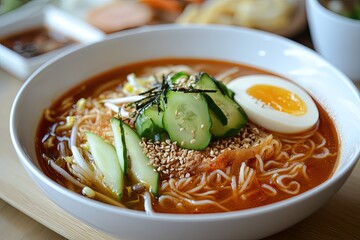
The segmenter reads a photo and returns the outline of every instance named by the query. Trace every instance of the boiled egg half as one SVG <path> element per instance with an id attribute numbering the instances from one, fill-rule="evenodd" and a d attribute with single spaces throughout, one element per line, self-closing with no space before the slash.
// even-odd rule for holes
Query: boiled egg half
<path id="1" fill-rule="evenodd" d="M 277 77 L 269 75 L 251 75 L 237 78 L 230 82 L 227 86 L 235 93 L 234 98 L 236 102 L 242 106 L 250 121 L 264 128 L 275 132 L 293 134 L 308 130 L 317 123 L 319 116 L 318 110 L 312 98 L 302 88 L 287 80 Z"/>

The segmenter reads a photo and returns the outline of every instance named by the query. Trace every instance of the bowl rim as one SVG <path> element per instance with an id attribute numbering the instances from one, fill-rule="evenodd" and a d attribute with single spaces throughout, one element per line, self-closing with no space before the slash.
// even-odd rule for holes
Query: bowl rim
<path id="1" fill-rule="evenodd" d="M 176 24 L 163 24 L 165 25 L 147 26 L 123 31 L 118 33 L 112 34 L 103 40 L 74 48 L 66 51 L 44 64 L 33 73 L 30 76 L 21 87 L 16 96 L 11 109 L 10 118 L 10 134 L 12 142 L 21 163 L 38 185 L 40 184 L 35 180 L 35 176 L 46 185 L 61 194 L 79 203 L 81 203 L 105 212 L 114 212 L 112 213 L 143 219 L 151 219 L 160 221 L 189 222 L 195 222 L 199 221 L 206 222 L 244 218 L 256 215 L 268 213 L 274 211 L 290 206 L 294 205 L 310 197 L 316 193 L 321 192 L 337 182 L 352 170 L 359 159 L 360 155 L 360 146 L 354 150 L 355 153 L 342 168 L 339 172 L 338 167 L 329 179 L 317 186 L 305 192 L 290 198 L 270 204 L 253 208 L 236 211 L 216 213 L 192 214 L 182 214 L 156 213 L 153 215 L 148 215 L 144 212 L 130 209 L 124 209 L 87 198 L 68 189 L 59 184 L 48 177 L 40 170 L 23 149 L 17 136 L 17 130 L 15 126 L 18 105 L 21 100 L 23 94 L 34 80 L 39 73 L 46 70 L 49 65 L 56 64 L 57 61 L 69 55 L 74 54 L 95 45 L 127 36 L 136 35 L 150 32 L 176 30 L 187 30 L 189 29 L 203 31 L 207 30 L 216 31 L 235 31 L 244 34 L 256 35 L 263 38 L 268 38 L 296 48 L 309 53 L 326 64 L 328 68 L 340 77 L 339 78 L 356 97 L 360 100 L 360 94 L 351 80 L 325 60 L 317 53 L 312 49 L 281 36 L 266 32 L 257 30 L 231 26 L 215 25 L 194 25 L 188 26 Z M 47 195 L 50 200 L 54 202 L 52 198 Z"/>

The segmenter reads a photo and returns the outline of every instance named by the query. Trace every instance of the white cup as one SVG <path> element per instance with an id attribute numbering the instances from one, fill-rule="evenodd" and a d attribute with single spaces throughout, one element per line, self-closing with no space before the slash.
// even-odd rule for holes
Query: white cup
<path id="1" fill-rule="evenodd" d="M 306 5 L 307 13 L 311 36 L 315 49 L 327 60 L 348 76 L 351 79 L 355 82 L 360 82 L 360 20 L 355 20 L 342 16 L 327 9 L 320 4 L 318 0 L 307 0 Z"/>

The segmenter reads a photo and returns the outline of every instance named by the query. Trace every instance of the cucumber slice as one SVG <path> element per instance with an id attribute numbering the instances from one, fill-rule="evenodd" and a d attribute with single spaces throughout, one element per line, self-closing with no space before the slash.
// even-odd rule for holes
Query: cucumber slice
<path id="1" fill-rule="evenodd" d="M 123 131 L 125 139 L 126 145 L 130 159 L 130 166 L 129 170 L 132 176 L 138 181 L 146 184 L 150 188 L 150 192 L 155 196 L 158 196 L 159 184 L 159 173 L 154 170 L 153 166 L 149 165 L 150 160 L 143 152 L 143 150 L 140 144 L 141 140 L 134 130 L 126 124 L 122 123 Z"/>
<path id="2" fill-rule="evenodd" d="M 146 116 L 151 119 L 156 126 L 160 128 L 163 128 L 162 120 L 163 114 L 163 112 L 160 108 L 160 112 L 158 106 L 155 104 L 153 104 L 149 106 L 142 111 L 142 114 Z"/>
<path id="3" fill-rule="evenodd" d="M 221 125 L 226 125 L 228 123 L 228 119 L 227 117 L 214 101 L 208 94 L 204 94 L 204 96 L 208 104 L 210 110 L 214 113 L 214 117 L 215 117 L 223 124 Z"/>
<path id="4" fill-rule="evenodd" d="M 166 94 L 167 103 L 163 117 L 163 126 L 168 133 L 172 141 L 176 141 L 179 146 L 189 149 L 198 150 L 202 150 L 207 147 L 211 139 L 211 135 L 210 131 L 211 125 L 211 120 L 209 114 L 208 105 L 202 93 L 187 93 L 172 91 L 169 90 Z"/>
<path id="5" fill-rule="evenodd" d="M 233 95 L 232 91 L 228 90 L 226 86 L 219 81 L 211 77 L 205 73 L 201 73 L 195 84 L 197 88 L 209 90 L 217 90 L 217 92 L 212 92 L 206 93 L 213 101 L 216 105 L 221 111 L 221 113 L 213 107 L 211 108 L 210 115 L 212 123 L 211 131 L 212 135 L 216 138 L 233 136 L 237 134 L 240 129 L 247 123 L 248 119 L 245 113 L 242 109 L 233 99 Z M 228 123 L 224 124 L 222 113 L 226 116 Z"/>
<path id="6" fill-rule="evenodd" d="M 247 122 L 247 118 L 244 112 L 242 112 L 240 108 L 233 104 L 233 101 L 228 101 L 230 100 L 229 98 L 224 101 L 222 101 L 222 104 L 229 104 L 224 106 L 226 106 L 226 108 L 225 115 L 228 116 L 228 123 L 227 125 L 223 125 L 214 114 L 214 112 L 211 112 L 210 114 L 213 124 L 211 130 L 210 130 L 212 134 L 215 138 L 228 137 L 235 136 L 239 131 L 242 127 L 244 127 Z"/>
<path id="7" fill-rule="evenodd" d="M 128 168 L 127 163 L 127 151 L 125 143 L 125 138 L 124 138 L 122 122 L 118 119 L 113 117 L 112 119 L 111 117 L 111 123 L 112 129 L 114 136 L 114 144 L 119 162 L 122 170 L 125 175 L 127 175 Z"/>
<path id="8" fill-rule="evenodd" d="M 247 117 L 238 104 L 227 96 L 220 95 L 215 93 L 216 94 L 208 93 L 215 103 L 222 111 L 228 119 L 226 126 L 219 120 L 219 116 L 214 114 L 217 112 L 211 111 L 210 117 L 213 123 L 211 130 L 211 132 L 215 138 L 222 137 L 227 137 L 236 135 L 241 128 L 247 123 Z"/>
<path id="9" fill-rule="evenodd" d="M 140 137 L 144 137 L 148 139 L 152 139 L 155 140 L 158 136 L 159 134 L 164 133 L 165 133 L 162 123 L 163 112 L 159 110 L 157 105 L 153 104 L 144 109 L 140 111 L 136 119 L 135 123 L 135 127 L 137 132 Z"/>
<path id="10" fill-rule="evenodd" d="M 215 90 L 220 91 L 220 92 L 222 95 L 226 95 L 227 91 L 227 86 L 218 81 L 217 80 L 206 73 L 203 72 L 199 74 L 195 83 L 195 86 L 197 86 L 197 88 L 205 90 Z"/>
<path id="11" fill-rule="evenodd" d="M 223 94 L 226 95 L 232 99 L 234 99 L 234 97 L 235 93 L 226 86 L 223 82 L 219 81 L 214 78 L 212 78 L 209 76 L 216 84 Z"/>
<path id="12" fill-rule="evenodd" d="M 106 142 L 99 136 L 93 133 L 87 132 L 86 134 L 89 146 L 94 159 L 96 165 L 104 176 L 103 181 L 107 185 L 118 200 L 122 197 L 124 185 L 123 173 L 114 147 L 110 144 Z"/>
<path id="13" fill-rule="evenodd" d="M 227 96 L 231 99 L 235 98 L 234 97 L 234 92 L 228 88 L 227 87 L 223 82 L 217 80 L 206 73 L 202 72 L 204 73 L 199 74 L 199 75 L 196 82 L 196 86 L 197 86 L 201 89 L 216 90 L 220 91 L 222 94 Z"/>
<path id="14" fill-rule="evenodd" d="M 186 73 L 181 71 L 182 72 L 179 72 L 175 74 L 171 77 L 171 83 L 173 84 L 177 84 L 177 81 L 181 78 L 185 77 L 187 79 L 189 78 L 189 74 Z"/>

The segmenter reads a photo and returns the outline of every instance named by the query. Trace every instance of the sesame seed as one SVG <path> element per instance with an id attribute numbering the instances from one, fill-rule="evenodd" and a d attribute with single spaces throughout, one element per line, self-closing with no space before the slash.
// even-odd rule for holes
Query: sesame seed
<path id="1" fill-rule="evenodd" d="M 180 147 L 185 144 L 185 140 L 181 142 L 179 147 L 176 142 L 172 142 L 169 138 L 165 141 L 157 141 L 155 142 L 150 140 L 142 139 L 141 145 L 145 154 L 149 157 L 149 164 L 153 166 L 155 171 L 159 172 L 162 179 L 186 177 L 190 177 L 193 169 L 205 162 L 209 162 L 213 160 L 227 149 L 235 149 L 239 148 L 243 149 L 248 148 L 256 144 L 258 144 L 261 137 L 258 129 L 251 126 L 248 126 L 240 130 L 237 136 L 231 138 L 223 139 L 211 142 L 205 150 L 201 151 L 191 150 Z M 192 144 L 197 141 L 193 139 L 189 142 Z"/>

